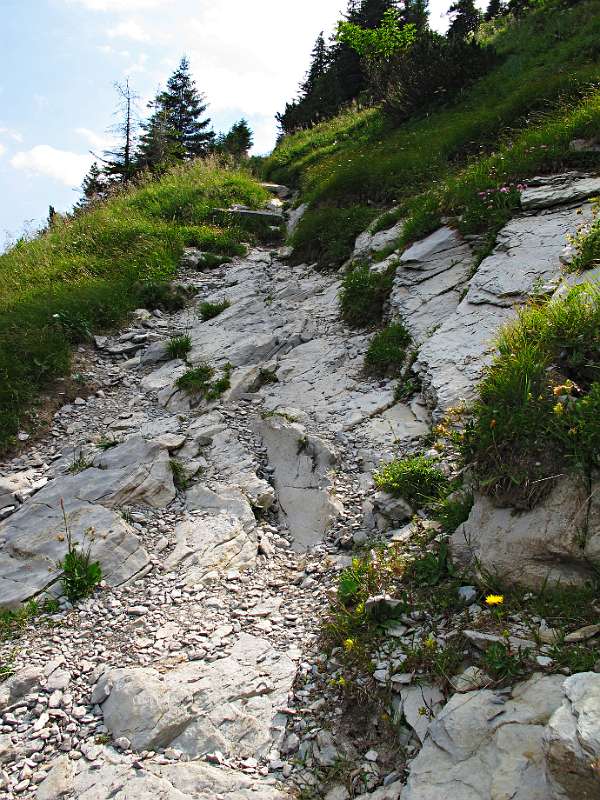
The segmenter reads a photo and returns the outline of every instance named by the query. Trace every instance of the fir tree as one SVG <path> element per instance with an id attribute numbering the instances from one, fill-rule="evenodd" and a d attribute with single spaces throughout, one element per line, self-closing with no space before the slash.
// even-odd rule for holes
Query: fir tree
<path id="1" fill-rule="evenodd" d="M 253 144 L 253 137 L 252 132 L 246 120 L 242 118 L 239 122 L 235 123 L 227 134 L 221 135 L 218 140 L 217 149 L 232 156 L 237 159 L 246 158 L 250 149 Z"/>
<path id="2" fill-rule="evenodd" d="M 153 104 L 163 127 L 168 131 L 167 135 L 175 140 L 180 147 L 184 158 L 203 156 L 208 153 L 214 140 L 214 132 L 209 129 L 211 121 L 208 117 L 202 118 L 207 108 L 207 103 L 197 89 L 194 81 L 191 77 L 187 58 L 183 57 L 179 66 L 168 80 L 166 89 L 158 94 Z"/>
<path id="3" fill-rule="evenodd" d="M 448 13 L 451 17 L 451 21 L 448 32 L 448 38 L 464 39 L 476 30 L 481 20 L 480 13 L 475 5 L 474 0 L 456 0 L 450 7 Z"/>
<path id="4" fill-rule="evenodd" d="M 83 208 L 95 200 L 103 197 L 107 187 L 107 182 L 103 172 L 100 168 L 97 162 L 94 162 L 84 179 L 81 187 L 82 193 L 82 197 L 76 207 Z"/>
<path id="5" fill-rule="evenodd" d="M 484 19 L 487 21 L 494 19 L 501 15 L 505 9 L 502 0 L 489 0 L 487 8 L 484 15 Z"/>
<path id="6" fill-rule="evenodd" d="M 306 96 L 315 90 L 318 82 L 324 75 L 329 64 L 329 57 L 323 33 L 322 31 L 317 38 L 311 54 L 311 63 L 305 79 L 300 88 L 302 93 Z"/>
<path id="7" fill-rule="evenodd" d="M 171 125 L 167 112 L 163 109 L 158 108 L 142 126 L 142 132 L 136 157 L 138 169 L 145 169 L 155 172 L 163 171 L 184 158 L 186 154 L 183 146 L 179 141 L 177 132 Z"/>

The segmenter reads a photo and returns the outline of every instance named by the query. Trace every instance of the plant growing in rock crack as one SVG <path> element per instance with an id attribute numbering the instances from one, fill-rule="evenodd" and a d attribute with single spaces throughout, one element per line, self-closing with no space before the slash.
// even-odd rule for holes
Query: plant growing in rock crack
<path id="1" fill-rule="evenodd" d="M 102 579 L 102 572 L 99 562 L 91 560 L 91 542 L 85 550 L 74 543 L 63 500 L 61 499 L 60 503 L 64 521 L 67 549 L 66 555 L 58 565 L 62 572 L 62 584 L 63 590 L 69 602 L 74 603 L 90 595 Z M 93 538 L 93 529 L 88 529 L 86 534 L 89 538 Z"/>
<path id="2" fill-rule="evenodd" d="M 421 508 L 429 506 L 446 491 L 449 483 L 448 479 L 437 465 L 434 459 L 419 455 L 390 462 L 374 474 L 374 481 L 378 488 L 395 496 L 400 497 L 415 508 Z"/>
<path id="3" fill-rule="evenodd" d="M 222 369 L 221 377 L 215 378 L 215 370 L 209 363 L 204 362 L 189 370 L 177 379 L 176 384 L 177 388 L 192 396 L 198 396 L 209 402 L 216 400 L 229 388 L 231 384 L 230 377 L 233 366 L 227 363 Z"/>
<path id="4" fill-rule="evenodd" d="M 182 463 L 176 459 L 170 459 L 170 466 L 173 477 L 174 484 L 177 490 L 184 491 L 192 485 L 193 480 L 193 476 L 190 476 Z"/>
<path id="5" fill-rule="evenodd" d="M 398 322 L 389 325 L 374 335 L 370 342 L 365 358 L 365 370 L 369 373 L 380 376 L 394 376 L 400 374 L 405 366 L 407 350 L 413 340 L 404 324 Z"/>
<path id="6" fill-rule="evenodd" d="M 190 335 L 179 335 L 181 336 L 172 337 L 167 344 L 167 352 L 170 359 L 178 359 L 185 360 L 187 355 L 192 350 L 192 343 Z"/>
<path id="7" fill-rule="evenodd" d="M 118 440 L 114 438 L 103 437 L 95 444 L 100 450 L 105 451 L 111 449 L 115 447 L 119 444 Z"/>
<path id="8" fill-rule="evenodd" d="M 513 680 L 523 675 L 526 671 L 527 658 L 529 650 L 520 648 L 512 648 L 506 636 L 506 641 L 500 642 L 492 642 L 482 656 L 482 664 L 486 672 L 499 682 Z"/>
<path id="9" fill-rule="evenodd" d="M 21 634 L 29 623 L 38 617 L 43 614 L 51 614 L 56 613 L 59 609 L 59 602 L 54 598 L 48 597 L 42 601 L 38 600 L 31 600 L 16 610 L 7 610 L 0 612 L 0 641 L 16 638 Z"/>
<path id="10" fill-rule="evenodd" d="M 209 302 L 204 302 L 199 305 L 199 313 L 203 321 L 207 321 L 214 318 L 230 307 L 231 304 L 229 300 L 225 299 L 223 301 L 215 303 Z"/>
<path id="11" fill-rule="evenodd" d="M 68 467 L 67 472 L 74 475 L 86 470 L 94 465 L 93 459 L 86 458 L 83 452 L 84 451 L 80 451 L 78 456 L 74 458 L 72 464 Z"/>
<path id="12" fill-rule="evenodd" d="M 259 384 L 261 387 L 265 385 L 271 384 L 278 383 L 278 379 L 277 374 L 275 370 L 265 368 L 261 368 L 259 374 Z"/>

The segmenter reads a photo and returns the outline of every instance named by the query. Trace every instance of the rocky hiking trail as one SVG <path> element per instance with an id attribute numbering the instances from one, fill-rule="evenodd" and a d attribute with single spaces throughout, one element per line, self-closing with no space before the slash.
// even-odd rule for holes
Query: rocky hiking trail
<path id="1" fill-rule="evenodd" d="M 424 394 L 408 403 L 395 403 L 393 381 L 369 379 L 361 370 L 370 335 L 350 330 L 338 319 L 339 276 L 285 264 L 286 249 L 258 247 L 227 265 L 202 271 L 198 251 L 186 251 L 178 280 L 191 295 L 187 307 L 171 314 L 140 308 L 129 328 L 77 353 L 78 368 L 98 389 L 57 411 L 49 434 L 0 468 L 0 539 L 0 604 L 10 608 L 57 586 L 66 539 L 61 500 L 74 538 L 89 541 L 103 571 L 103 586 L 89 599 L 28 624 L 19 639 L 2 644 L 1 661 L 14 672 L 0 687 L 0 798 L 101 800 L 217 798 L 281 800 L 320 782 L 317 773 L 347 759 L 374 800 L 543 799 L 577 796 L 550 792 L 541 743 L 551 716 L 562 707 L 564 723 L 576 730 L 584 682 L 587 693 L 600 698 L 595 680 L 541 674 L 500 693 L 477 685 L 476 676 L 448 701 L 435 686 L 410 684 L 394 649 L 399 638 L 421 636 L 425 628 L 420 617 L 403 619 L 376 661 L 374 680 L 385 686 L 399 672 L 393 709 L 409 725 L 408 752 L 414 759 L 407 784 L 377 718 L 343 731 L 342 710 L 329 681 L 335 672 L 319 645 L 320 619 L 340 571 L 352 561 L 348 550 L 377 534 L 408 543 L 413 508 L 374 489 L 371 474 L 378 465 L 408 451 L 448 407 L 471 395 L 489 355 L 489 342 L 498 326 L 514 314 L 514 305 L 559 277 L 567 233 L 592 214 L 588 198 L 600 192 L 598 178 L 573 174 L 531 183 L 522 214 L 506 226 L 495 250 L 473 274 L 473 246 L 446 227 L 402 253 L 388 312 L 404 319 L 419 347 L 416 369 L 423 380 Z M 190 367 L 168 355 L 167 340 L 178 335 L 191 336 L 190 366 L 208 362 L 218 371 L 230 368 L 230 386 L 218 400 L 197 402 L 174 384 Z M 227 300 L 231 305 L 213 319 L 202 323 L 197 305 Z M 569 752 L 557 721 L 550 770 Z M 383 244 L 366 233 L 356 245 L 362 255 Z M 347 800 L 343 780 L 326 795 L 329 800 Z M 440 636 L 453 634 L 442 620 Z"/>

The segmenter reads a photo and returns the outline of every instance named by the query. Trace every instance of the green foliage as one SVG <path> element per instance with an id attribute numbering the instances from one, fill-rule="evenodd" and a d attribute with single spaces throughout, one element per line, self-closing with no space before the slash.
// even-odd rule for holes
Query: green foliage
<path id="1" fill-rule="evenodd" d="M 338 41 L 348 45 L 360 55 L 368 60 L 377 62 L 390 60 L 394 56 L 406 50 L 414 43 L 417 33 L 416 24 L 403 24 L 399 12 L 392 8 L 385 12 L 380 26 L 376 28 L 364 28 L 351 22 L 345 21 L 338 23 L 337 36 Z"/>
<path id="2" fill-rule="evenodd" d="M 93 460 L 85 457 L 81 450 L 78 455 L 74 459 L 72 463 L 67 470 L 68 473 L 74 475 L 79 473 L 93 466 Z"/>
<path id="3" fill-rule="evenodd" d="M 458 218 L 464 231 L 490 232 L 491 237 L 518 206 L 518 190 L 499 194 L 500 188 L 514 186 L 531 175 L 567 168 L 598 164 L 598 156 L 573 153 L 569 147 L 570 140 L 595 136 L 600 125 L 600 93 L 595 87 L 600 77 L 598 42 L 600 38 L 600 2 L 593 0 L 569 8 L 559 7 L 534 11 L 518 22 L 508 18 L 497 22 L 491 34 L 481 42 L 493 44 L 499 55 L 497 66 L 462 93 L 456 101 L 420 117 L 416 114 L 396 128 L 379 108 L 346 111 L 335 118 L 283 138 L 264 166 L 267 178 L 300 187 L 302 199 L 323 215 L 325 208 L 370 203 L 395 204 L 395 217 L 406 220 L 399 245 L 408 243 L 434 230 L 443 216 Z M 458 66 L 468 65 L 468 59 L 458 59 Z M 351 242 L 346 243 L 346 255 L 350 252 Z M 480 193 L 496 190 L 484 198 Z"/>
<path id="4" fill-rule="evenodd" d="M 357 266 L 344 275 L 341 286 L 340 299 L 341 315 L 345 322 L 352 327 L 364 327 L 379 322 L 382 316 L 384 304 L 391 290 L 393 282 L 393 272 L 379 273 L 371 272 L 368 266 Z"/>
<path id="5" fill-rule="evenodd" d="M 435 460 L 418 454 L 401 460 L 395 460 L 384 466 L 374 474 L 374 480 L 378 488 L 388 493 L 403 499 L 414 508 L 422 508 L 430 505 L 440 497 L 448 489 L 448 479 L 436 464 Z"/>
<path id="6" fill-rule="evenodd" d="M 192 479 L 181 462 L 175 459 L 170 459 L 170 466 L 173 477 L 174 484 L 177 490 L 184 491 L 189 488 L 192 483 Z"/>
<path id="7" fill-rule="evenodd" d="M 184 360 L 192 348 L 192 343 L 190 335 L 180 335 L 170 339 L 167 344 L 167 350 L 168 354 L 171 359 L 180 359 Z"/>
<path id="8" fill-rule="evenodd" d="M 365 358 L 365 367 L 368 372 L 383 376 L 388 375 L 393 376 L 399 374 L 405 365 L 407 349 L 413 341 L 407 329 L 402 323 L 398 322 L 389 325 L 374 336 L 369 345 Z"/>
<path id="9" fill-rule="evenodd" d="M 441 581 L 454 576 L 454 568 L 450 561 L 447 541 L 442 541 L 437 551 L 428 551 L 411 563 L 408 572 L 409 576 L 420 586 L 437 586 Z"/>
<path id="10" fill-rule="evenodd" d="M 441 523 L 444 532 L 450 534 L 454 533 L 461 524 L 467 520 L 473 506 L 474 500 L 472 493 L 463 492 L 459 490 L 437 501 L 432 509 L 434 518 Z"/>
<path id="11" fill-rule="evenodd" d="M 103 203 L 93 204 L 73 218 L 57 220 L 50 230 L 34 239 L 19 241 L 0 258 L 0 450 L 8 447 L 41 393 L 69 371 L 71 345 L 88 339 L 91 332 L 115 326 L 138 306 L 172 307 L 167 282 L 174 274 L 185 246 L 196 246 L 203 250 L 232 255 L 245 252 L 240 231 L 228 219 L 221 227 L 212 222 L 212 208 L 237 202 L 256 208 L 268 200 L 269 194 L 246 172 L 226 170 L 214 162 L 196 162 L 176 168 L 156 181 L 133 187 Z M 175 304 L 178 308 L 184 297 Z"/>
<path id="12" fill-rule="evenodd" d="M 99 562 L 91 560 L 91 542 L 86 549 L 73 542 L 72 534 L 68 524 L 68 519 L 62 499 L 61 504 L 67 541 L 67 552 L 64 558 L 58 565 L 62 572 L 62 588 L 69 602 L 74 603 L 90 595 L 102 579 L 102 572 Z M 86 534 L 91 538 L 94 532 L 91 528 Z"/>
<path id="13" fill-rule="evenodd" d="M 513 649 L 508 642 L 492 642 L 482 656 L 482 664 L 485 671 L 498 681 L 504 681 L 513 680 L 523 675 L 526 670 L 526 665 L 527 651 L 520 649 Z"/>
<path id="14" fill-rule="evenodd" d="M 214 318 L 230 307 L 231 303 L 226 298 L 222 301 L 217 303 L 205 302 L 201 303 L 199 309 L 199 313 L 203 321 L 207 321 Z"/>
<path id="15" fill-rule="evenodd" d="M 311 209 L 304 214 L 291 239 L 291 243 L 294 249 L 293 257 L 296 263 L 307 262 L 326 268 L 333 268 L 342 264 L 352 251 L 356 237 L 365 230 L 376 214 L 374 208 L 359 206 Z"/>
<path id="16" fill-rule="evenodd" d="M 520 311 L 517 320 L 502 331 L 497 342 L 498 354 L 481 383 L 472 421 L 467 428 L 464 445 L 465 460 L 473 465 L 481 490 L 495 498 L 497 502 L 529 509 L 552 487 L 554 477 L 568 470 L 588 473 L 598 465 L 600 446 L 600 397 L 598 335 L 600 320 L 600 292 L 596 286 L 583 285 L 570 289 L 556 300 L 532 304 Z"/>
<path id="17" fill-rule="evenodd" d="M 570 242 L 574 250 L 574 254 L 568 266 L 568 272 L 579 273 L 595 268 L 600 265 L 600 203 L 594 204 L 594 220 L 589 224 L 585 224 L 581 226 L 575 235 L 570 238 Z"/>
<path id="18" fill-rule="evenodd" d="M 116 439 L 107 437 L 103 437 L 95 444 L 100 450 L 105 451 L 116 447 L 120 442 Z"/>
<path id="19" fill-rule="evenodd" d="M 224 367 L 220 377 L 215 378 L 215 369 L 205 362 L 189 370 L 177 379 L 176 384 L 177 388 L 192 396 L 199 397 L 209 402 L 216 400 L 230 387 L 230 377 L 232 366 L 229 364 Z"/>
<path id="20" fill-rule="evenodd" d="M 136 286 L 138 303 L 141 307 L 154 310 L 157 309 L 171 313 L 182 309 L 186 306 L 187 295 L 186 291 L 183 287 L 164 282 L 152 282 L 144 282 Z"/>
<path id="21" fill-rule="evenodd" d="M 42 600 L 31 600 L 15 610 L 4 610 L 0 611 L 0 641 L 5 641 L 20 636 L 28 624 L 42 615 L 56 613 L 59 609 L 59 605 L 58 601 L 52 598 L 47 598 Z"/>

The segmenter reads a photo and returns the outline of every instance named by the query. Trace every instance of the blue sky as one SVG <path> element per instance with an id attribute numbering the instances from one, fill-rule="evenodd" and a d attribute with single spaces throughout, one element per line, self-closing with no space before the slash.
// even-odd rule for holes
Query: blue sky
<path id="1" fill-rule="evenodd" d="M 0 0 L 1 59 L 0 65 L 0 252 L 9 233 L 13 237 L 45 218 L 49 204 L 67 211 L 79 197 L 78 187 L 91 162 L 90 149 L 100 152 L 110 144 L 109 130 L 117 102 L 113 84 L 128 77 L 140 97 L 140 113 L 170 75 L 183 53 L 187 54 L 199 89 L 206 93 L 210 105 L 209 112 L 216 130 L 227 130 L 241 115 L 248 118 L 255 133 L 256 152 L 267 152 L 274 144 L 276 126 L 273 115 L 293 96 L 307 66 L 309 52 L 320 29 L 330 33 L 347 1 L 341 0 L 111 0 Z M 444 28 L 443 12 L 450 2 L 431 1 L 433 26 Z"/>

